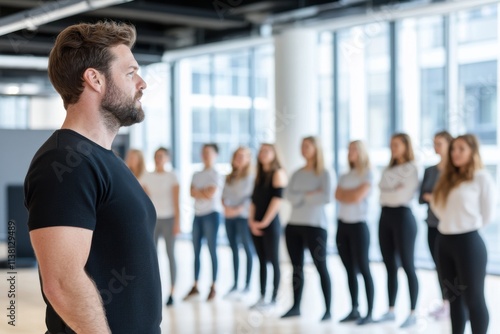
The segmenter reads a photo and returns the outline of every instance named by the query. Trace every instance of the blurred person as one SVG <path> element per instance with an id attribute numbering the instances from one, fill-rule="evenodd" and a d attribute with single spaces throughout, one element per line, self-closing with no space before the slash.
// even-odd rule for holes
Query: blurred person
<path id="1" fill-rule="evenodd" d="M 407 276 L 410 298 L 410 314 L 400 327 L 403 328 L 411 327 L 416 324 L 415 310 L 418 296 L 418 280 L 415 269 L 414 260 L 415 243 L 417 232 L 416 220 L 410 208 L 410 204 L 417 190 L 419 184 L 417 167 L 414 161 L 414 154 L 410 137 L 406 134 L 400 133 L 392 136 L 390 144 L 391 156 L 389 166 L 384 169 L 379 183 L 380 193 L 380 203 L 382 207 L 379 225 L 379 243 L 384 263 L 387 270 L 389 310 L 377 322 L 391 321 L 395 320 L 394 308 L 398 289 L 398 279 L 399 259 Z"/>
<path id="2" fill-rule="evenodd" d="M 434 139 L 434 152 L 440 156 L 440 162 L 436 165 L 429 167 L 425 169 L 424 176 L 421 185 L 419 199 L 419 203 L 429 205 L 431 199 L 433 190 L 439 177 L 439 176 L 446 166 L 448 153 L 449 145 L 453 138 L 447 131 L 442 131 L 435 134 Z M 428 233 L 427 237 L 429 249 L 433 260 L 435 264 L 439 282 L 441 282 L 439 271 L 439 267 L 437 263 L 436 252 L 436 238 L 439 233 L 437 227 L 440 222 L 430 207 L 428 207 L 426 222 L 428 226 Z M 440 284 L 442 298 L 443 302 L 441 306 L 430 312 L 430 315 L 434 317 L 438 320 L 449 316 L 449 301 L 445 299 L 445 294 L 442 286 Z"/>
<path id="3" fill-rule="evenodd" d="M 219 152 L 217 144 L 209 143 L 202 146 L 202 158 L 204 166 L 203 170 L 194 174 L 192 179 L 191 188 L 191 195 L 195 200 L 194 208 L 195 214 L 192 231 L 192 236 L 194 251 L 194 277 L 195 281 L 193 287 L 183 300 L 199 295 L 198 284 L 200 269 L 200 256 L 202 240 L 206 238 L 208 248 L 210 253 L 212 264 L 212 282 L 208 296 L 207 301 L 213 300 L 216 295 L 216 283 L 218 267 L 218 262 L 216 250 L 218 229 L 222 210 L 221 190 L 222 182 L 221 176 L 215 168 L 215 163 Z"/>
<path id="4" fill-rule="evenodd" d="M 294 300 L 293 305 L 281 318 L 285 318 L 300 315 L 300 307 L 304 283 L 304 249 L 308 248 L 320 277 L 325 305 L 325 312 L 322 318 L 323 321 L 331 319 L 331 281 L 327 266 L 327 222 L 325 206 L 331 202 L 332 184 L 330 173 L 325 169 L 322 149 L 319 140 L 315 137 L 307 137 L 302 140 L 301 153 L 307 164 L 293 173 L 285 192 L 285 198 L 289 200 L 292 206 L 290 219 L 285 229 L 286 244 L 293 268 L 293 276 L 292 283 Z"/>
<path id="5" fill-rule="evenodd" d="M 126 154 L 125 158 L 125 162 L 127 166 L 132 172 L 137 179 L 139 179 L 142 177 L 146 170 L 145 161 L 144 156 L 141 150 L 135 149 L 129 149 Z"/>
<path id="6" fill-rule="evenodd" d="M 175 246 L 176 236 L 180 231 L 179 185 L 177 176 L 174 172 L 165 170 L 165 165 L 170 161 L 170 155 L 168 149 L 161 147 L 156 150 L 154 155 L 155 169 L 153 173 L 146 173 L 139 179 L 146 192 L 150 197 L 155 207 L 157 215 L 157 219 L 155 231 L 155 242 L 157 247 L 159 238 L 162 237 L 165 241 L 167 254 L 169 262 L 171 290 L 166 305 L 169 306 L 173 304 L 173 296 L 175 288 L 176 278 L 176 273 Z"/>
<path id="7" fill-rule="evenodd" d="M 344 318 L 340 322 L 356 321 L 358 325 L 365 325 L 373 322 L 372 315 L 374 300 L 374 285 L 369 264 L 370 231 L 367 225 L 368 213 L 368 201 L 373 183 L 373 174 L 370 167 L 369 155 L 363 142 L 358 140 L 350 142 L 348 150 L 348 161 L 350 170 L 340 177 L 334 198 L 339 202 L 338 215 L 338 227 L 336 241 L 339 255 L 346 269 L 351 300 L 352 311 Z M 365 318 L 361 317 L 358 308 L 358 271 L 363 275 L 367 300 L 367 312 Z"/>
<path id="8" fill-rule="evenodd" d="M 478 230 L 493 220 L 495 216 L 496 202 L 496 188 L 495 181 L 484 167 L 480 156 L 478 139 L 473 135 L 467 134 L 455 138 L 450 145 L 446 164 L 434 189 L 430 203 L 432 210 L 439 220 L 438 229 L 440 233 L 436 236 L 436 251 L 441 279 L 441 283 L 445 290 L 445 297 L 449 300 L 452 330 L 453 334 L 464 334 L 466 321 L 470 319 L 472 334 L 486 334 L 488 330 L 489 316 L 484 294 L 487 258 L 487 250 Z"/>
<path id="9" fill-rule="evenodd" d="M 162 316 L 161 287 L 157 256 L 153 237 L 156 219 L 154 206 L 136 178 L 121 159 L 110 148 L 120 127 L 140 122 L 145 118 L 140 100 L 147 83 L 138 75 L 139 66 L 131 51 L 136 37 L 136 29 L 130 25 L 108 21 L 93 24 L 81 23 L 65 28 L 57 37 L 48 62 L 48 75 L 55 89 L 61 96 L 67 113 L 61 129 L 55 131 L 34 155 L 25 180 L 25 204 L 29 212 L 28 223 L 31 241 L 37 258 L 43 298 L 47 306 L 45 319 L 48 333 L 159 333 Z"/>
<path id="10" fill-rule="evenodd" d="M 251 307 L 256 308 L 271 307 L 275 306 L 280 280 L 279 253 L 279 244 L 281 232 L 281 225 L 279 215 L 279 211 L 282 204 L 283 190 L 287 184 L 287 176 L 278 157 L 276 149 L 273 144 L 262 144 L 258 153 L 257 170 L 255 185 L 250 206 L 248 223 L 249 225 L 260 266 L 260 299 Z M 266 302 L 267 266 L 267 262 L 271 262 L 273 269 L 273 288 L 270 302 Z"/>
<path id="11" fill-rule="evenodd" d="M 232 251 L 233 261 L 234 282 L 229 292 L 230 295 L 238 290 L 239 266 L 239 245 L 241 242 L 246 254 L 246 275 L 244 292 L 249 292 L 252 269 L 254 248 L 248 224 L 248 216 L 252 192 L 254 187 L 255 177 L 251 169 L 251 153 L 249 149 L 245 147 L 240 147 L 234 152 L 231 163 L 232 171 L 226 178 L 222 196 L 222 202 L 224 207 L 225 223 L 227 237 Z"/>

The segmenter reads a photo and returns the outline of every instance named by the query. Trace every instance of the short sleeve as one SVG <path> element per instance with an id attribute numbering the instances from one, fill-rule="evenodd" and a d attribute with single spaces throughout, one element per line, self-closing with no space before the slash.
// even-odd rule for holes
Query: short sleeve
<path id="1" fill-rule="evenodd" d="M 364 182 L 369 184 L 372 185 L 374 180 L 373 172 L 370 168 L 366 173 Z"/>
<path id="2" fill-rule="evenodd" d="M 98 190 L 99 184 L 96 170 L 86 157 L 77 153 L 68 154 L 67 150 L 53 150 L 44 154 L 35 160 L 30 167 L 25 182 L 25 204 L 28 210 L 28 226 L 30 231 L 40 228 L 55 226 L 66 226 L 79 227 L 94 230 L 96 225 L 96 216 L 99 194 Z"/>
<path id="3" fill-rule="evenodd" d="M 171 178 L 172 185 L 175 186 L 179 184 L 179 182 L 177 174 L 173 171 L 169 173 Z"/>

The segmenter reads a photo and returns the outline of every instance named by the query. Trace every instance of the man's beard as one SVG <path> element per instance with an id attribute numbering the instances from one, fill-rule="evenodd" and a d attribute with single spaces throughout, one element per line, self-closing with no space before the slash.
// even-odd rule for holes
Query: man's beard
<path id="1" fill-rule="evenodd" d="M 120 127 L 125 126 L 129 126 L 143 121 L 145 116 L 141 106 L 136 107 L 135 102 L 142 96 L 142 92 L 140 91 L 132 98 L 125 95 L 114 83 L 112 79 L 108 79 L 108 86 L 104 97 L 101 103 L 101 112 L 108 128 L 116 130 Z"/>

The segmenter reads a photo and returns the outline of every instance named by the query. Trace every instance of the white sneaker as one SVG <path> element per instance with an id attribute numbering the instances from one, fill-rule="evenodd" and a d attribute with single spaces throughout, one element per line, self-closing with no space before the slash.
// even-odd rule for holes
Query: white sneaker
<path id="1" fill-rule="evenodd" d="M 255 304 L 250 307 L 251 309 L 255 309 L 260 308 L 258 309 L 265 308 L 267 304 L 267 302 L 266 304 L 265 299 L 264 297 L 260 297 L 258 301 Z"/>

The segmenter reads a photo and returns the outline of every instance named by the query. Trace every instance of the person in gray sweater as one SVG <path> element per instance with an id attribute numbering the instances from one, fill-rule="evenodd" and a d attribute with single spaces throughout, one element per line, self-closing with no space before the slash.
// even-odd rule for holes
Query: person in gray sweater
<path id="1" fill-rule="evenodd" d="M 287 248 L 293 267 L 293 288 L 294 302 L 292 308 L 281 317 L 285 318 L 300 315 L 300 305 L 304 282 L 304 250 L 307 246 L 310 251 L 312 258 L 320 276 L 326 309 L 322 321 L 331 319 L 330 311 L 331 297 L 331 282 L 327 266 L 327 256 L 326 252 L 327 238 L 327 223 L 325 205 L 331 202 L 332 181 L 329 173 L 324 166 L 322 149 L 317 137 L 305 137 L 302 142 L 302 155 L 306 161 L 306 165 L 294 173 L 284 195 L 292 203 L 292 213 L 285 230 Z"/>
<path id="2" fill-rule="evenodd" d="M 245 147 L 240 147 L 234 152 L 231 164 L 232 168 L 231 173 L 227 175 L 222 195 L 222 201 L 224 209 L 226 233 L 232 252 L 233 257 L 234 283 L 228 294 L 231 294 L 237 291 L 239 268 L 239 251 L 238 246 L 240 241 L 246 253 L 246 276 L 244 292 L 248 292 L 249 290 L 252 270 L 254 249 L 249 227 L 248 222 L 249 208 L 255 180 L 255 176 L 251 171 L 251 153 L 249 149 Z"/>

